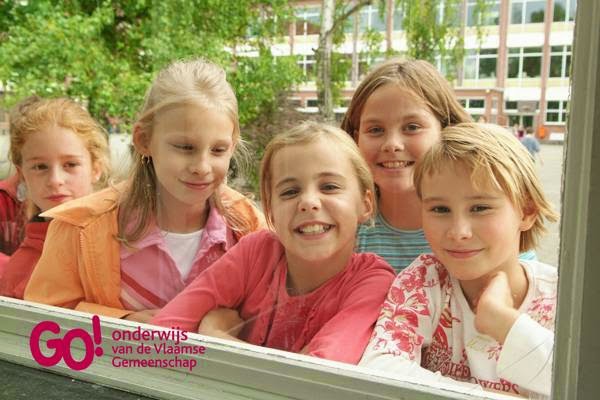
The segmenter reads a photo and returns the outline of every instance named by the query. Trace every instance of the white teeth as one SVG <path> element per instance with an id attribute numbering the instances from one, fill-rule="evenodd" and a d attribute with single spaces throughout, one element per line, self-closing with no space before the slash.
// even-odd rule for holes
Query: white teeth
<path id="1" fill-rule="evenodd" d="M 408 166 L 413 164 L 413 162 L 411 161 L 388 161 L 386 162 L 382 162 L 381 165 L 385 168 L 404 168 Z"/>
<path id="2" fill-rule="evenodd" d="M 307 225 L 297 229 L 300 233 L 309 234 L 319 234 L 329 230 L 331 226 L 327 225 L 327 226 L 319 224 L 314 224 L 310 225 Z"/>

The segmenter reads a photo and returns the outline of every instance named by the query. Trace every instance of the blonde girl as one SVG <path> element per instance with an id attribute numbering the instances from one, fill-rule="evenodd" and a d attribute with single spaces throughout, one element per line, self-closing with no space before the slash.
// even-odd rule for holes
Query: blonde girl
<path id="1" fill-rule="evenodd" d="M 557 268 L 536 261 L 519 259 L 519 254 L 534 248 L 544 230 L 544 220 L 555 221 L 557 216 L 545 197 L 532 160 L 527 151 L 512 134 L 500 127 L 489 124 L 463 123 L 443 129 L 441 141 L 433 146 L 419 161 L 415 170 L 415 186 L 422 203 L 423 227 L 434 254 L 422 255 L 398 275 L 383 306 L 373 337 L 360 364 L 405 376 L 419 376 L 439 380 L 441 375 L 455 380 L 476 383 L 482 388 L 532 398 L 550 395 L 557 284 Z"/>
<path id="2" fill-rule="evenodd" d="M 378 213 L 375 217 L 374 226 L 361 226 L 358 235 L 357 247 L 359 252 L 373 252 L 383 257 L 398 271 L 404 268 L 420 254 L 430 252 L 429 245 L 423 234 L 419 201 L 412 179 L 415 162 L 435 143 L 440 140 L 441 130 L 447 126 L 472 120 L 454 96 L 448 83 L 432 65 L 425 61 L 393 58 L 377 66 L 365 77 L 356 90 L 343 121 L 341 127 L 353 137 L 373 174 L 378 193 Z"/>
<path id="3" fill-rule="evenodd" d="M 25 299 L 120 318 L 145 322 L 186 286 L 202 271 L 220 257 L 244 235 L 262 226 L 264 218 L 247 199 L 227 186 L 226 179 L 230 160 L 240 141 L 237 101 L 222 69 L 211 63 L 199 60 L 174 63 L 159 73 L 148 93 L 140 115 L 133 129 L 134 156 L 136 161 L 129 180 L 122 184 L 53 210 L 46 215 L 54 218 L 48 232 L 48 242 L 25 293 Z"/>
<path id="4" fill-rule="evenodd" d="M 373 182 L 367 166 L 352 140 L 342 130 L 317 123 L 305 123 L 273 139 L 267 147 L 261 165 L 261 197 L 267 220 L 274 231 L 262 231 L 245 237 L 228 253 L 202 274 L 153 319 L 152 323 L 168 327 L 176 326 L 186 330 L 250 343 L 350 363 L 357 363 L 369 339 L 374 321 L 393 276 L 393 270 L 377 255 L 354 253 L 357 226 L 370 218 L 374 209 Z"/>
<path id="5" fill-rule="evenodd" d="M 16 168 L 19 177 L 26 187 L 25 212 L 25 237 L 18 250 L 13 254 L 5 268 L 0 284 L 0 294 L 22 299 L 25 287 L 41 254 L 50 221 L 39 214 L 68 201 L 90 194 L 97 188 L 104 186 L 109 173 L 109 161 L 107 137 L 105 132 L 83 107 L 70 99 L 60 98 L 43 100 L 39 99 L 28 102 L 27 106 L 17 106 L 20 110 L 18 117 L 11 121 L 10 144 L 10 157 Z"/>

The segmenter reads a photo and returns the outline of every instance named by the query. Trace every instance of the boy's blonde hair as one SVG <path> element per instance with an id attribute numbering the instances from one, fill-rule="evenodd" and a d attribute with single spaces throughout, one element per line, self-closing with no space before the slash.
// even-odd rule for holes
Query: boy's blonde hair
<path id="1" fill-rule="evenodd" d="M 376 66 L 361 82 L 355 92 L 342 122 L 341 127 L 357 141 L 361 115 L 365 104 L 368 99 L 376 90 L 385 85 L 392 84 L 409 90 L 424 101 L 431 111 L 440 122 L 442 128 L 462 122 L 470 122 L 472 119 L 457 100 L 452 89 L 444 77 L 429 63 L 423 60 L 407 60 L 400 58 L 393 58 Z"/>
<path id="2" fill-rule="evenodd" d="M 369 168 L 353 140 L 343 131 L 338 128 L 326 124 L 307 121 L 285 133 L 275 136 L 266 147 L 260 166 L 260 191 L 263 210 L 268 224 L 273 228 L 271 207 L 272 175 L 271 166 L 273 158 L 280 149 L 290 146 L 311 144 L 321 140 L 329 141 L 331 145 L 332 157 L 342 154 L 347 156 L 353 166 L 363 197 L 368 192 L 375 193 L 373 178 Z M 373 204 L 374 209 L 372 215 L 376 214 L 375 204 Z"/>
<path id="3" fill-rule="evenodd" d="M 83 142 L 84 146 L 90 154 L 92 167 L 101 171 L 101 177 L 94 185 L 96 189 L 105 186 L 110 174 L 110 160 L 107 133 L 92 117 L 87 110 L 73 100 L 66 98 L 44 99 L 33 96 L 24 100 L 15 106 L 10 115 L 10 152 L 9 157 L 15 166 L 21 167 L 23 162 L 22 155 L 22 149 L 30 135 L 48 127 L 57 126 L 72 130 Z M 40 209 L 28 200 L 26 208 L 26 218 L 28 219 L 39 213 Z"/>
<path id="4" fill-rule="evenodd" d="M 462 164 L 471 172 L 471 179 L 477 186 L 484 187 L 489 184 L 505 193 L 512 203 L 525 214 L 536 213 L 535 222 L 529 230 L 521 233 L 519 251 L 523 252 L 534 248 L 544 231 L 544 219 L 553 222 L 557 220 L 557 215 L 545 196 L 538 178 L 533 160 L 524 146 L 509 132 L 497 125 L 480 123 L 463 123 L 445 128 L 440 142 L 434 145 L 417 163 L 414 174 L 414 182 L 418 196 L 422 198 L 421 190 L 423 178 L 446 169 L 451 165 Z"/>
<path id="5" fill-rule="evenodd" d="M 225 70 L 215 64 L 199 59 L 188 61 L 178 61 L 171 64 L 159 73 L 146 95 L 144 104 L 134 128 L 140 130 L 145 139 L 149 142 L 152 135 L 155 121 L 159 114 L 168 109 L 189 105 L 224 113 L 229 117 L 234 126 L 233 135 L 233 144 L 237 153 L 243 150 L 240 134 L 237 99 L 231 86 L 226 80 Z M 130 184 L 120 200 L 120 207 L 125 210 L 134 210 L 135 220 L 131 222 L 132 213 L 120 212 L 118 221 L 119 239 L 128 245 L 140 239 L 157 211 L 157 179 L 152 161 L 145 162 L 135 147 L 132 152 L 133 161 Z M 236 215 L 231 215 L 216 192 L 211 197 L 211 201 L 229 222 L 236 221 L 231 228 L 237 231 L 245 230 L 245 221 Z"/>

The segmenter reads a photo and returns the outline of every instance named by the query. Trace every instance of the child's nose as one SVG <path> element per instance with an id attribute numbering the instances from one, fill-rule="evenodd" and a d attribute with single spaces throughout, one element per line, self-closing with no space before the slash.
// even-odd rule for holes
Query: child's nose
<path id="1" fill-rule="evenodd" d="M 189 166 L 189 169 L 192 174 L 197 175 L 205 175 L 209 173 L 210 173 L 211 168 L 206 157 L 198 157 L 192 161 Z"/>
<path id="2" fill-rule="evenodd" d="M 55 167 L 50 169 L 50 175 L 49 173 L 47 184 L 52 187 L 60 186 L 64 184 L 66 177 L 66 172 L 61 168 Z"/>
<path id="3" fill-rule="evenodd" d="M 448 235 L 450 239 L 457 240 L 462 240 L 467 239 L 472 237 L 472 231 L 471 226 L 469 222 L 466 218 L 462 217 L 455 217 L 450 228 L 448 231 Z"/>
<path id="4" fill-rule="evenodd" d="M 318 210 L 321 206 L 319 197 L 316 193 L 311 191 L 309 192 L 307 191 L 300 196 L 300 200 L 298 206 L 301 212 L 305 212 L 311 210 Z"/>
<path id="5" fill-rule="evenodd" d="M 399 152 L 404 150 L 404 144 L 401 138 L 398 134 L 392 133 L 387 136 L 383 145 L 382 150 L 385 152 L 392 153 Z"/>

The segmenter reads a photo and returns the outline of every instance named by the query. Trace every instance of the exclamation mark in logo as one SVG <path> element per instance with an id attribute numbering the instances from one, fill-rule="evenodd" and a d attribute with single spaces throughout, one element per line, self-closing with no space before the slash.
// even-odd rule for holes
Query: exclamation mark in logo
<path id="1" fill-rule="evenodd" d="M 103 355 L 103 350 L 100 346 L 102 339 L 99 316 L 95 315 L 92 318 L 93 336 L 94 343 L 99 346 L 94 349 L 95 355 L 99 357 Z"/>

